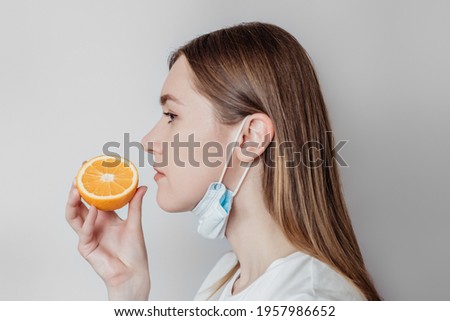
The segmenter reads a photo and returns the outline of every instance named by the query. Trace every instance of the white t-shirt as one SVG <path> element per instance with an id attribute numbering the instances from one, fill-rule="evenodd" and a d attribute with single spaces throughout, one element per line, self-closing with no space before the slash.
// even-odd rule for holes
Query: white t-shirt
<path id="1" fill-rule="evenodd" d="M 291 254 L 285 257 L 277 259 L 271 263 L 264 273 L 246 288 L 235 295 L 231 295 L 231 290 L 235 280 L 240 274 L 240 267 L 236 272 L 232 278 L 221 289 L 220 288 L 210 300 L 255 300 L 278 301 L 301 300 L 309 301 L 316 300 L 366 300 L 359 290 L 342 276 L 326 264 L 305 253 L 299 251 Z M 227 273 L 236 264 L 237 260 L 236 255 L 232 252 L 228 252 L 218 261 L 206 278 L 195 296 L 193 300 L 206 300 L 211 293 L 208 288 Z"/>

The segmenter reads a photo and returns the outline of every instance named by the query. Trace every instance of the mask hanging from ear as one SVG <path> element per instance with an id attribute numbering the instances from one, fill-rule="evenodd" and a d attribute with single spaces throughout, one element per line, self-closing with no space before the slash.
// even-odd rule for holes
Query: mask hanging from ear
<path id="1" fill-rule="evenodd" d="M 198 233 L 204 237 L 210 239 L 223 239 L 225 236 L 225 232 L 234 197 L 237 193 L 253 161 L 249 162 L 234 192 L 228 189 L 222 182 L 224 175 L 226 171 L 234 149 L 234 145 L 233 147 L 218 182 L 212 182 L 209 186 L 204 196 L 191 212 L 198 218 Z M 232 143 L 236 142 L 241 132 L 248 115 L 243 120 L 237 133 L 235 138 Z"/>

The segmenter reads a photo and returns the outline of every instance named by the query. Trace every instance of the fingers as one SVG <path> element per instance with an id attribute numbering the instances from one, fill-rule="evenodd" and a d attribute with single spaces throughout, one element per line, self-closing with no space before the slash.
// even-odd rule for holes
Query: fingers
<path id="1" fill-rule="evenodd" d="M 137 189 L 137 190 L 135 194 L 129 204 L 127 223 L 135 227 L 141 227 L 142 209 L 142 204 L 143 198 L 148 189 L 147 186 L 142 186 Z"/>
<path id="2" fill-rule="evenodd" d="M 88 210 L 81 200 L 81 197 L 76 187 L 76 182 L 74 178 L 69 192 L 68 199 L 66 206 L 66 219 L 71 227 L 78 233 L 81 228 L 86 217 L 88 213 Z"/>
<path id="3" fill-rule="evenodd" d="M 95 222 L 98 215 L 98 211 L 95 206 L 91 206 L 89 210 L 85 220 L 79 233 L 79 243 L 78 248 L 80 253 L 85 257 L 86 257 L 96 248 L 98 244 L 95 239 L 95 235 L 94 231 L 95 227 Z"/>

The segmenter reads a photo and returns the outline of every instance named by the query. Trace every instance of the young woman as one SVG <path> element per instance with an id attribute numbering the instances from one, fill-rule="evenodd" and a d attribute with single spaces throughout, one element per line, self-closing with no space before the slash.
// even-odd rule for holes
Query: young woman
<path id="1" fill-rule="evenodd" d="M 167 212 L 193 212 L 198 218 L 198 233 L 209 239 L 226 237 L 232 249 L 221 258 L 206 278 L 194 299 L 201 300 L 380 300 L 379 296 L 367 271 L 351 225 L 341 188 L 331 129 L 324 101 L 316 74 L 306 52 L 294 37 L 280 27 L 264 23 L 245 23 L 200 36 L 175 51 L 169 59 L 169 73 L 162 90 L 161 99 L 163 117 L 142 140 L 145 150 L 153 154 L 155 164 L 167 162 L 165 166 L 157 167 L 157 204 Z M 128 218 L 122 221 L 114 212 L 101 212 L 92 207 L 87 210 L 73 183 L 66 208 L 66 219 L 79 235 L 79 250 L 105 282 L 110 299 L 148 300 L 150 288 L 147 254 L 141 224 L 141 206 L 146 187 L 141 185 L 130 203 Z M 172 141 L 187 142 L 192 134 L 197 148 L 183 148 L 176 151 L 178 160 L 170 150 Z M 210 148 L 213 143 L 222 153 L 212 161 Z"/>

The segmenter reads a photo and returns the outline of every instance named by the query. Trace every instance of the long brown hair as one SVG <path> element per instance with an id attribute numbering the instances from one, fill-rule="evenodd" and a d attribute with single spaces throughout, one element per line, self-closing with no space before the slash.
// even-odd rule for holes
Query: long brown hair
<path id="1" fill-rule="evenodd" d="M 254 22 L 244 23 L 199 36 L 172 53 L 169 58 L 169 69 L 182 54 L 187 58 L 192 71 L 196 89 L 213 103 L 217 119 L 224 124 L 235 124 L 248 114 L 265 113 L 272 120 L 275 133 L 274 138 L 260 157 L 264 163 L 262 181 L 265 204 L 268 210 L 282 229 L 288 240 L 301 251 L 310 255 L 327 264 L 349 280 L 369 301 L 381 299 L 367 271 L 353 230 L 344 199 L 338 168 L 333 149 L 334 143 L 326 107 L 315 71 L 307 53 L 295 38 L 285 30 L 272 24 Z M 213 294 L 229 280 L 239 267 L 239 261 L 214 287 Z M 304 149 L 312 142 L 321 143 L 314 148 Z M 289 142 L 289 148 L 282 148 L 282 142 Z M 294 160 L 301 166 L 292 166 Z M 321 163 L 310 164 L 312 159 Z"/>

